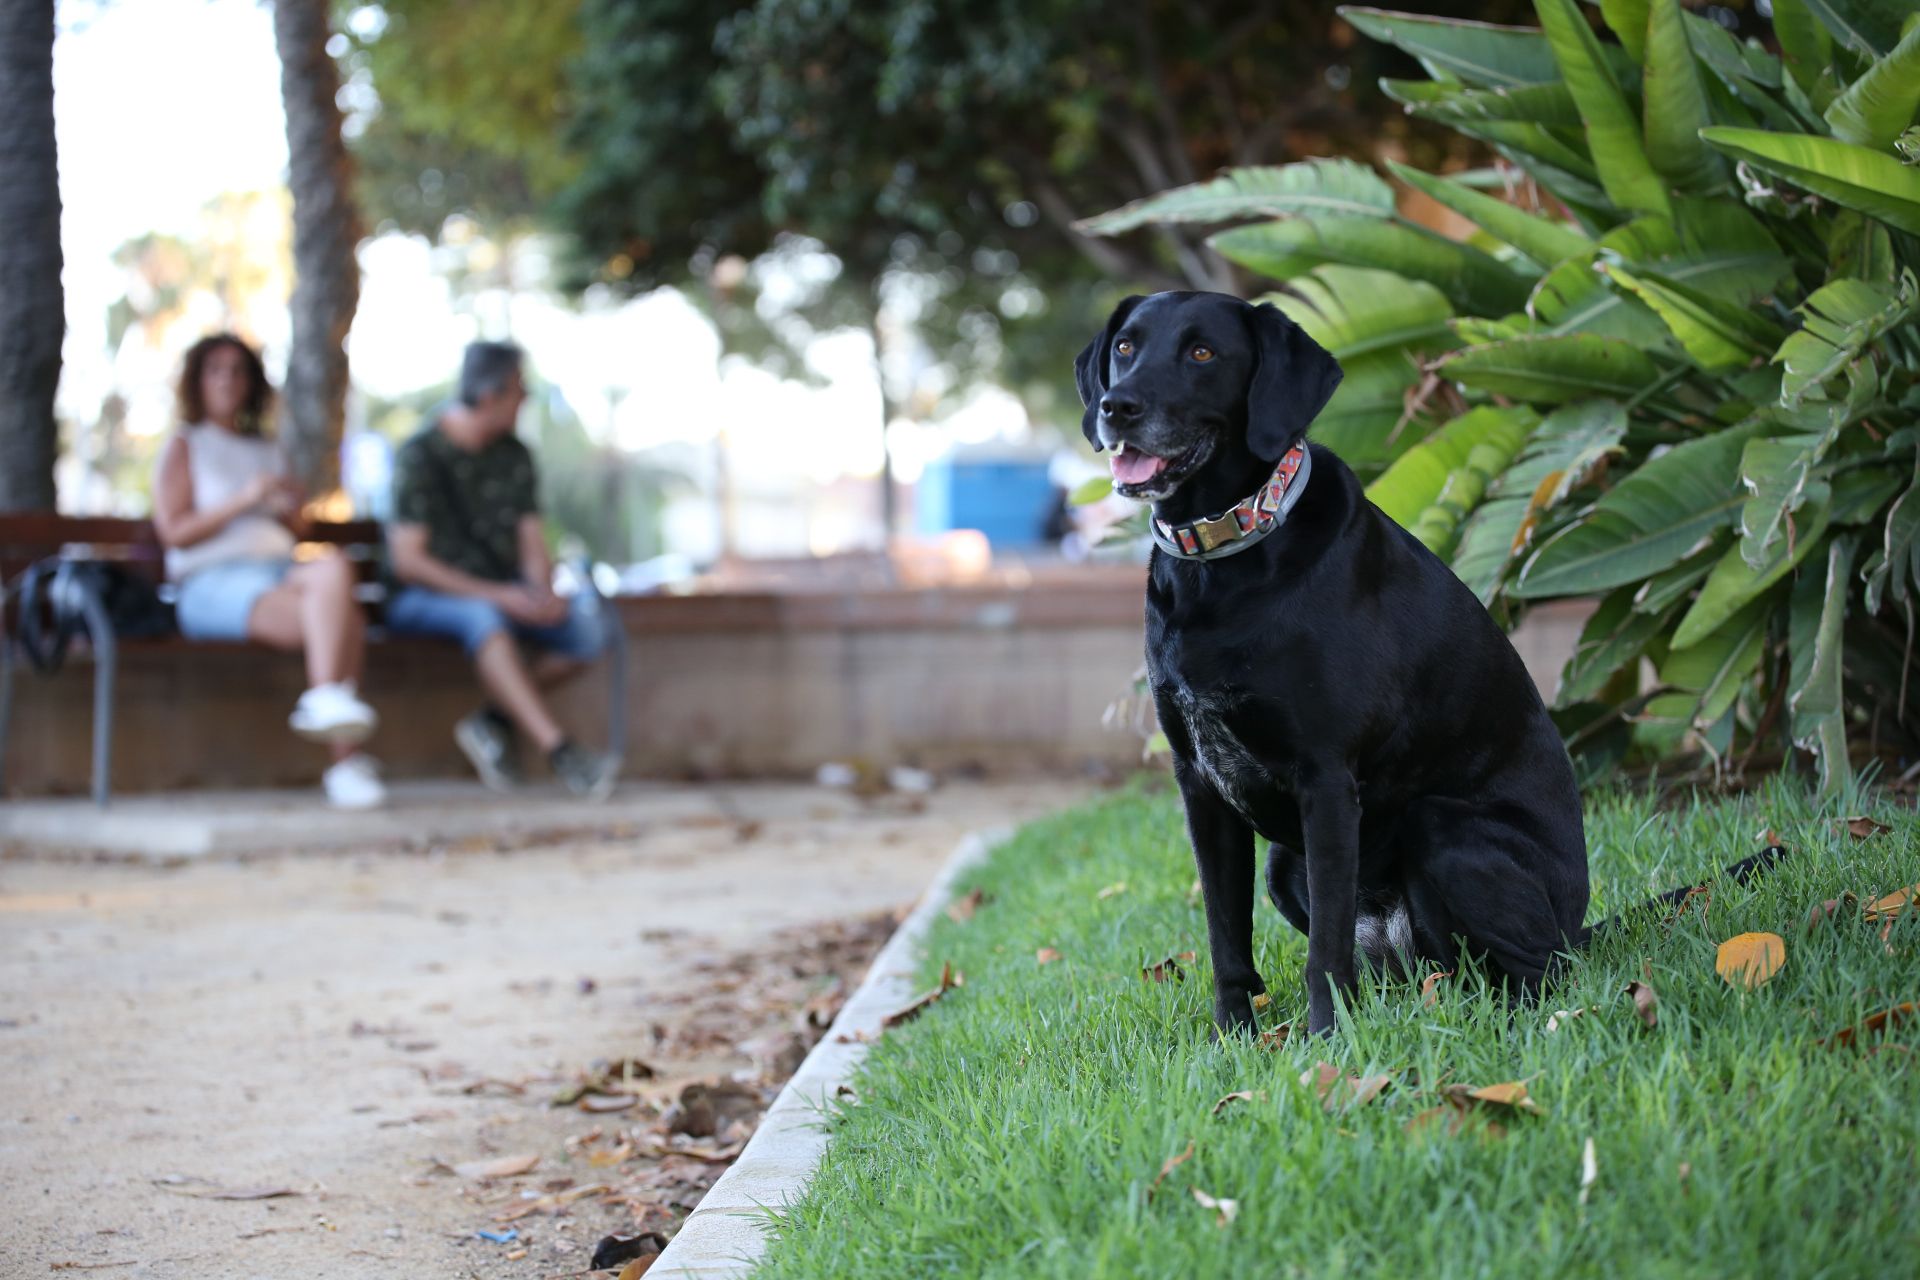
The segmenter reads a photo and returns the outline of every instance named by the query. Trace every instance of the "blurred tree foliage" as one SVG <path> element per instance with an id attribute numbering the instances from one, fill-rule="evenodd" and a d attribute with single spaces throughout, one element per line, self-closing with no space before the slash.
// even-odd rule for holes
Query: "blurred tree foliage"
<path id="1" fill-rule="evenodd" d="M 1327 6 L 1305 0 L 1096 3 L 1086 0 L 782 0 L 391 0 L 342 9 L 346 61 L 356 91 L 378 96 L 355 138 L 374 222 L 432 232 L 448 214 L 464 210 L 489 225 L 538 223 L 567 234 L 575 285 L 598 283 L 620 293 L 678 283 L 711 307 L 731 348 L 766 355 L 789 345 L 758 299 L 757 278 L 726 261 L 756 258 L 795 234 L 820 242 L 842 265 L 833 282 L 798 301 L 812 327 L 874 323 L 884 301 L 964 377 L 989 369 L 1014 390 L 1058 382 L 1060 366 L 1119 291 L 1182 287 L 1239 289 L 1245 278 L 1189 229 L 1161 224 L 1115 240 L 1081 236 L 1074 219 L 1221 169 L 1338 152 L 1379 153 L 1437 168 L 1459 144 L 1409 118 L 1375 89 L 1377 78 L 1414 70 L 1404 54 L 1362 40 Z M 1529 13 L 1522 0 L 1442 0 L 1428 8 L 1495 22 Z"/>

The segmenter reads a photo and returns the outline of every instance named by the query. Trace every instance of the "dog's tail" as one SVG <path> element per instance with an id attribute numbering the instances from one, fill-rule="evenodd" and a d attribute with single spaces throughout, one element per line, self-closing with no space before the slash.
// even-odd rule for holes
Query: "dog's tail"
<path id="1" fill-rule="evenodd" d="M 1746 885 L 1788 856 L 1785 847 L 1777 843 L 1768 846 L 1759 853 L 1723 868 L 1721 875 L 1730 877 L 1739 885 Z M 1706 886 L 1690 884 L 1657 895 L 1627 910 L 1631 911 L 1675 907 Z M 1579 944 L 1584 945 L 1600 934 L 1617 926 L 1628 912 L 1623 912 L 1584 929 Z"/>

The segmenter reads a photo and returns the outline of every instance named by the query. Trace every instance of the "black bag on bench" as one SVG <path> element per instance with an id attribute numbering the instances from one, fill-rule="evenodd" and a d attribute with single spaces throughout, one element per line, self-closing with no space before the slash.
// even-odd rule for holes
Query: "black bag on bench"
<path id="1" fill-rule="evenodd" d="M 143 577 L 113 563 L 52 557 L 34 564 L 22 577 L 19 592 L 19 644 L 36 670 L 50 674 L 59 671 L 74 636 L 90 633 L 83 603 L 88 586 L 100 600 L 114 636 L 127 639 L 157 638 L 175 633 L 172 609 L 161 601 L 153 585 Z"/>

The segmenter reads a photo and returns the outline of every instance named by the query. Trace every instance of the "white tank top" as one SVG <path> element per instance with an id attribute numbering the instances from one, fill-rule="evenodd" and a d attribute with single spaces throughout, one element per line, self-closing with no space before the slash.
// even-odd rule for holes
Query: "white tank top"
<path id="1" fill-rule="evenodd" d="M 195 510 L 209 510 L 229 503 L 259 475 L 283 475 L 285 468 L 279 449 L 271 440 L 244 435 L 207 422 L 186 427 L 180 432 L 186 446 Z M 176 581 L 213 564 L 242 560 L 279 559 L 290 555 L 295 543 L 292 533 L 276 519 L 261 512 L 249 511 L 237 516 L 215 534 L 189 547 L 167 550 L 168 577 Z"/>

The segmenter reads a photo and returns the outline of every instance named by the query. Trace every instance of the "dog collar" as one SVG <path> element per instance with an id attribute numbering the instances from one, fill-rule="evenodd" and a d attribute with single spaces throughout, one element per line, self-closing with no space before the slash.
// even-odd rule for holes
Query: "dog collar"
<path id="1" fill-rule="evenodd" d="M 1224 558 L 1248 550 L 1280 527 L 1304 491 L 1310 472 L 1310 454 L 1303 440 L 1286 452 L 1260 490 L 1219 515 L 1175 525 L 1155 517 L 1149 521 L 1154 543 L 1163 551 L 1179 559 L 1202 561 Z"/>

